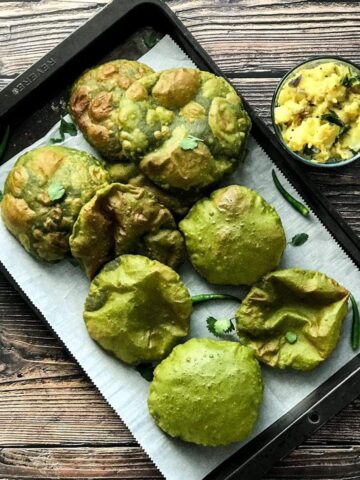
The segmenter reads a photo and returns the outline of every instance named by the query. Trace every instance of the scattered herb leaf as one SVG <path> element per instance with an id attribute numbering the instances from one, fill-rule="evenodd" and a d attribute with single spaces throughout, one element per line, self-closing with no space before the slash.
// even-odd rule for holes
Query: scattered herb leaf
<path id="1" fill-rule="evenodd" d="M 285 337 L 286 341 L 290 344 L 292 344 L 296 343 L 297 339 L 298 338 L 296 333 L 292 331 L 288 331 L 287 333 L 286 331 Z"/>
<path id="2" fill-rule="evenodd" d="M 356 301 L 353 295 L 351 293 L 350 297 L 352 308 L 353 315 L 352 322 L 351 339 L 351 343 L 353 350 L 358 350 L 358 349 L 360 345 L 360 318 L 358 306 Z"/>
<path id="3" fill-rule="evenodd" d="M 272 170 L 272 177 L 275 185 L 277 189 L 280 193 L 288 202 L 292 207 L 304 216 L 307 217 L 310 213 L 308 208 L 299 201 L 296 199 L 288 192 L 286 190 L 281 184 L 274 170 Z"/>
<path id="4" fill-rule="evenodd" d="M 210 333 L 211 333 L 217 337 L 220 337 L 229 333 L 235 329 L 232 319 L 224 319 L 218 320 L 213 317 L 208 317 L 206 323 L 207 321 L 207 327 Z"/>
<path id="5" fill-rule="evenodd" d="M 297 247 L 302 245 L 308 240 L 309 236 L 308 234 L 304 233 L 299 233 L 301 234 L 297 234 L 294 236 L 293 237 L 289 243 L 293 246 Z"/>
<path id="6" fill-rule="evenodd" d="M 67 122 L 62 116 L 61 118 L 61 123 L 60 121 L 59 131 L 60 137 L 55 138 L 51 138 L 51 143 L 59 143 L 65 140 L 65 136 L 67 134 L 71 136 L 75 136 L 77 134 L 77 130 L 75 125 L 71 122 Z"/>
<path id="7" fill-rule="evenodd" d="M 10 128 L 9 125 L 8 125 L 5 130 L 5 132 L 0 143 L 0 160 L 1 160 L 5 152 L 8 142 L 10 132 Z"/>
<path id="8" fill-rule="evenodd" d="M 323 120 L 336 125 L 340 127 L 340 128 L 344 128 L 346 127 L 342 120 L 341 120 L 336 112 L 332 110 L 329 110 L 329 112 L 322 115 L 321 118 Z"/>
<path id="9" fill-rule="evenodd" d="M 50 200 L 55 201 L 60 199 L 64 196 L 65 192 L 65 190 L 63 186 L 58 182 L 54 182 L 49 185 L 47 190 Z"/>
<path id="10" fill-rule="evenodd" d="M 140 374 L 143 378 L 149 382 L 151 382 L 153 380 L 155 365 L 151 363 L 140 363 L 142 364 L 138 364 L 135 368 Z"/>
<path id="11" fill-rule="evenodd" d="M 360 75 L 356 74 L 349 66 L 348 70 L 348 74 L 343 78 L 341 84 L 347 88 L 351 88 L 353 86 L 360 84 Z"/>
<path id="12" fill-rule="evenodd" d="M 155 32 L 151 32 L 143 38 L 144 43 L 146 46 L 146 47 L 150 49 L 154 47 L 158 42 L 159 41 Z"/>
<path id="13" fill-rule="evenodd" d="M 191 150 L 197 148 L 199 142 L 203 141 L 203 140 L 194 136 L 190 135 L 189 135 L 183 139 L 180 144 L 180 147 L 184 150 Z"/>
<path id="14" fill-rule="evenodd" d="M 232 295 L 226 294 L 200 294 L 191 297 L 192 303 L 195 304 L 213 300 L 233 300 L 241 303 L 241 299 Z"/>
<path id="15" fill-rule="evenodd" d="M 289 81 L 289 86 L 294 87 L 294 88 L 298 86 L 301 80 L 302 76 L 300 75 L 293 79 L 294 80 Z"/>

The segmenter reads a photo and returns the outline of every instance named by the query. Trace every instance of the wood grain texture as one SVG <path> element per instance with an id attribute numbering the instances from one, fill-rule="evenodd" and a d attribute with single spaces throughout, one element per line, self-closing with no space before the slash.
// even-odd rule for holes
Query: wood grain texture
<path id="1" fill-rule="evenodd" d="M 37 319 L 10 285 L 0 275 L 0 479 L 76 479 L 80 478 L 129 479 L 148 479 L 163 478 L 137 444 L 129 431 L 95 389 L 47 326 Z M 269 109 L 273 92 L 280 77 L 295 64 L 315 54 L 340 54 L 360 63 L 360 2 L 341 1 L 261 0 L 172 0 L 168 3 L 262 118 L 269 122 Z M 104 6 L 109 0 L 28 0 L 0 2 L 0 89 L 42 56 Z M 267 480 L 291 479 L 310 480 L 360 479 L 360 398 L 325 425 L 292 454 L 277 464 L 267 476 Z M 359 234 L 360 232 L 360 167 L 355 164 L 331 174 L 313 171 L 310 176 Z"/>

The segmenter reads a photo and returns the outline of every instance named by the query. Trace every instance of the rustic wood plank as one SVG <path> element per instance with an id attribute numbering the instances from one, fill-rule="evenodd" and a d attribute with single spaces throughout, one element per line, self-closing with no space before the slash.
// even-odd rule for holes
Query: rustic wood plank
<path id="1" fill-rule="evenodd" d="M 140 448 L 117 447 L 105 448 L 89 448 L 4 448 L 0 450 L 0 477 L 8 479 L 30 479 L 34 480 L 43 479 L 104 479 L 108 480 L 117 479 L 123 480 L 136 478 L 147 479 L 159 479 L 164 478 Z M 307 478 L 314 480 L 345 479 L 359 480 L 360 466 L 360 448 L 355 446 L 350 448 L 324 448 L 313 449 L 301 448 L 297 450 L 272 469 L 264 478 L 264 480 L 294 479 L 303 480 Z"/>

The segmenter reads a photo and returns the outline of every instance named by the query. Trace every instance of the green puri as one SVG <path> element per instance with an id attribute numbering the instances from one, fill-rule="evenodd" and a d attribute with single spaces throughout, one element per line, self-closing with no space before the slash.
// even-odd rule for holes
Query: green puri
<path id="1" fill-rule="evenodd" d="M 133 253 L 147 256 L 175 268 L 183 261 L 185 254 L 185 249 L 183 237 L 177 229 L 175 221 L 169 210 L 159 203 L 153 195 L 143 188 L 119 183 L 113 183 L 97 191 L 94 197 L 81 209 L 70 239 L 70 245 L 72 254 L 79 262 L 90 279 L 98 272 L 103 265 L 115 257 L 127 253 Z"/>
<path id="2" fill-rule="evenodd" d="M 188 68 L 176 68 L 146 76 L 132 84 L 120 101 L 118 119 L 122 149 L 130 159 L 138 163 L 143 173 L 157 185 L 166 189 L 190 191 L 202 189 L 217 182 L 227 173 L 233 171 L 245 154 L 245 146 L 251 122 L 242 105 L 241 100 L 229 83 L 224 79 L 210 73 Z M 190 141 L 195 137 L 196 141 Z"/>
<path id="3" fill-rule="evenodd" d="M 262 399 L 263 387 L 260 367 L 251 349 L 236 342 L 194 338 L 174 348 L 170 355 L 156 367 L 148 399 L 149 410 L 158 426 L 170 436 L 205 446 L 218 446 L 240 441 L 249 436 L 257 420 Z"/>
<path id="4" fill-rule="evenodd" d="M 169 267 L 159 262 L 140 255 L 122 255 L 104 266 L 98 275 L 92 280 L 84 311 L 84 320 L 90 336 L 103 348 L 124 362 L 130 364 L 136 364 L 160 360 L 167 356 L 175 345 L 181 341 L 189 332 L 189 321 L 192 310 L 191 298 L 187 289 L 176 272 Z"/>
<path id="5" fill-rule="evenodd" d="M 278 266 L 281 260 L 286 244 L 286 239 L 280 218 L 275 209 L 254 191 L 242 186 L 233 185 L 214 191 L 209 198 L 204 198 L 196 203 L 184 219 L 179 223 L 179 227 L 185 237 L 186 246 L 192 265 L 207 281 L 214 284 L 245 285 L 251 285 L 264 275 Z"/>
<path id="6" fill-rule="evenodd" d="M 316 367 L 330 355 L 336 346 L 339 339 L 343 322 L 347 314 L 348 306 L 349 292 L 335 281 L 322 273 L 313 271 L 298 269 L 287 269 L 275 271 L 269 274 L 253 287 L 243 301 L 236 314 L 237 331 L 241 342 L 252 348 L 260 361 L 270 366 L 282 369 L 289 367 L 299 370 L 310 370 Z"/>
<path id="7" fill-rule="evenodd" d="M 104 163 L 87 153 L 60 146 L 46 146 L 29 151 L 19 158 L 7 177 L 4 190 L 4 195 L 1 205 L 2 218 L 6 226 L 28 252 L 38 259 L 49 262 L 59 261 L 69 254 L 69 238 L 75 221 L 82 206 L 94 195 L 97 190 L 108 183 L 108 174 L 104 168 Z"/>

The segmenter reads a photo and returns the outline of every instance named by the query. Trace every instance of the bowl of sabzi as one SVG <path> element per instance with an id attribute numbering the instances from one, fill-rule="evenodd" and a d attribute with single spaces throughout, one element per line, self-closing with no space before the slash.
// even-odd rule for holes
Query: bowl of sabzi
<path id="1" fill-rule="evenodd" d="M 355 64 L 340 57 L 327 57 L 316 57 L 298 65 L 283 77 L 274 93 L 271 110 L 273 126 L 277 137 L 284 148 L 295 159 L 306 164 L 322 168 L 330 168 L 344 166 L 360 158 L 360 70 Z"/>
<path id="2" fill-rule="evenodd" d="M 91 68 L 76 81 L 70 92 L 69 112 L 75 125 L 97 152 L 97 157 L 66 146 L 52 145 L 34 149 L 20 156 L 7 177 L 1 202 L 1 216 L 8 230 L 37 262 L 53 263 L 69 259 L 76 260 L 90 284 L 83 317 L 89 335 L 100 347 L 120 361 L 141 371 L 146 366 L 154 371 L 148 399 L 149 412 L 158 426 L 170 436 L 201 445 L 214 447 L 240 441 L 250 435 L 260 414 L 264 388 L 261 364 L 276 369 L 312 370 L 328 358 L 336 347 L 348 309 L 349 291 L 326 274 L 299 268 L 278 269 L 288 242 L 279 213 L 257 192 L 243 185 L 220 186 L 219 182 L 241 166 L 245 156 L 251 121 L 238 94 L 224 78 L 192 68 L 177 68 L 156 72 L 136 61 L 116 60 Z M 240 300 L 229 295 L 216 293 L 192 296 L 177 270 L 187 256 L 194 271 L 211 285 L 248 286 L 249 292 L 230 320 L 207 318 L 208 336 L 188 339 L 193 309 L 197 303 L 209 300 Z M 286 89 L 289 81 L 301 85 L 301 69 L 293 72 L 283 84 Z M 350 84 L 353 70 L 347 70 Z"/>

